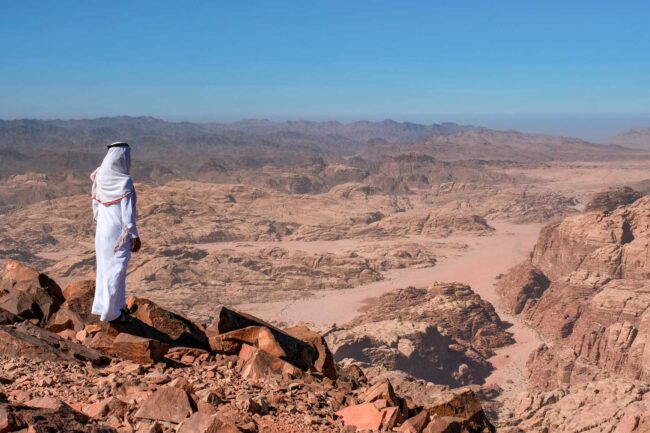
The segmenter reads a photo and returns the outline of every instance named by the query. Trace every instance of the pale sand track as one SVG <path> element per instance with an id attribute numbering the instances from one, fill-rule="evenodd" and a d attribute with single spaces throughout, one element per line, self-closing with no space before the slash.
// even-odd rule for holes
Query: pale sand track
<path id="1" fill-rule="evenodd" d="M 392 290 L 410 286 L 425 287 L 435 281 L 468 283 L 481 297 L 493 304 L 503 320 L 512 324 L 509 329 L 517 343 L 500 349 L 492 360 L 495 370 L 487 379 L 487 383 L 495 383 L 505 389 L 504 397 L 525 389 L 526 385 L 523 374 L 529 353 L 543 342 L 537 333 L 514 317 L 503 312 L 500 307 L 494 285 L 496 277 L 525 259 L 532 249 L 542 226 L 541 224 L 530 224 L 518 225 L 494 221 L 489 223 L 496 229 L 494 234 L 487 236 L 454 236 L 443 239 L 436 239 L 437 242 L 466 243 L 470 248 L 439 259 L 435 267 L 391 270 L 385 273 L 385 280 L 345 290 L 317 292 L 311 297 L 302 300 L 238 305 L 240 309 L 268 320 L 290 323 L 304 322 L 322 325 L 343 324 L 354 318 L 373 298 Z M 329 242 L 322 245 L 310 245 L 310 250 L 320 249 L 329 250 L 336 244 Z M 354 241 L 347 240 L 338 246 L 352 247 Z"/>

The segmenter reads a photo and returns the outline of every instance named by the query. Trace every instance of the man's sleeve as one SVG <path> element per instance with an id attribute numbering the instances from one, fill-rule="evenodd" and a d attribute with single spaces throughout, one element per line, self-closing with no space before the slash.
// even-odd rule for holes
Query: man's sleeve
<path id="1" fill-rule="evenodd" d="M 98 210 L 99 203 L 94 199 L 92 199 L 92 204 L 93 218 L 95 222 L 97 222 Z"/>
<path id="2" fill-rule="evenodd" d="M 136 210 L 136 204 L 137 200 L 135 191 L 120 201 L 121 204 L 122 220 L 130 234 L 131 238 L 135 238 L 139 237 L 139 235 L 136 224 L 137 213 Z"/>

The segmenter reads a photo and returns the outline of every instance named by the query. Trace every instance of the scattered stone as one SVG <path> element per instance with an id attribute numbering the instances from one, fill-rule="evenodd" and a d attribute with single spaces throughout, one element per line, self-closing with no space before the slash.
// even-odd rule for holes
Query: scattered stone
<path id="1" fill-rule="evenodd" d="M 377 430 L 381 427 L 384 415 L 381 411 L 380 411 L 371 403 L 364 403 L 362 404 L 349 406 L 336 412 L 336 415 L 342 418 L 344 425 L 360 430 Z"/>
<path id="2" fill-rule="evenodd" d="M 145 419 L 160 421 L 166 421 L 178 424 L 190 416 L 194 411 L 193 407 L 194 405 L 187 393 L 182 389 L 169 386 L 161 388 L 157 391 L 148 399 L 144 403 L 136 413 L 134 417 Z"/>
<path id="3" fill-rule="evenodd" d="M 428 424 L 430 420 L 429 414 L 424 411 L 406 420 L 400 427 L 398 431 L 400 433 L 421 433 Z"/>
<path id="4" fill-rule="evenodd" d="M 239 356 L 243 363 L 241 370 L 241 376 L 245 378 L 254 379 L 263 379 L 273 375 L 296 377 L 302 376 L 301 370 L 286 362 L 265 352 L 248 345 L 243 345 L 241 350 Z"/>
<path id="5" fill-rule="evenodd" d="M 144 364 L 152 364 L 161 361 L 169 349 L 168 345 L 159 341 L 133 335 L 124 333 L 119 333 L 113 341 L 111 348 L 111 354 L 122 358 L 127 359 Z"/>

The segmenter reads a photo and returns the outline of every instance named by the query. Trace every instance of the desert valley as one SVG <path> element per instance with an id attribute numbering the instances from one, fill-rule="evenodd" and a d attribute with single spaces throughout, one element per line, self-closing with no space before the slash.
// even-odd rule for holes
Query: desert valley
<path id="1" fill-rule="evenodd" d="M 272 432 L 349 431 L 550 433 L 555 432 L 650 433 L 650 164 L 650 130 L 637 129 L 618 134 L 607 144 L 594 144 L 580 139 L 444 123 L 429 125 L 389 121 L 356 123 L 252 120 L 229 123 L 170 122 L 148 117 L 114 117 L 82 120 L 16 120 L 0 122 L 0 431 L 161 432 Z M 138 224 L 144 248 L 131 259 L 127 279 L 128 302 L 136 307 L 137 326 L 122 328 L 100 323 L 89 312 L 95 277 L 94 223 L 91 210 L 89 173 L 100 164 L 107 143 L 120 139 L 131 143 L 138 202 Z"/>

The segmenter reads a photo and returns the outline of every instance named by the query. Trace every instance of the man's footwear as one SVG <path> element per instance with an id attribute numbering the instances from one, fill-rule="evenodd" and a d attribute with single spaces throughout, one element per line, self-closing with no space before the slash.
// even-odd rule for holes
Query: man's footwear
<path id="1" fill-rule="evenodd" d="M 136 310 L 131 311 L 130 309 L 126 309 L 124 308 L 120 310 L 120 316 L 117 318 L 109 322 L 109 323 L 114 324 L 126 324 L 131 323 L 133 322 L 133 318 L 131 315 L 131 313 Z"/>

